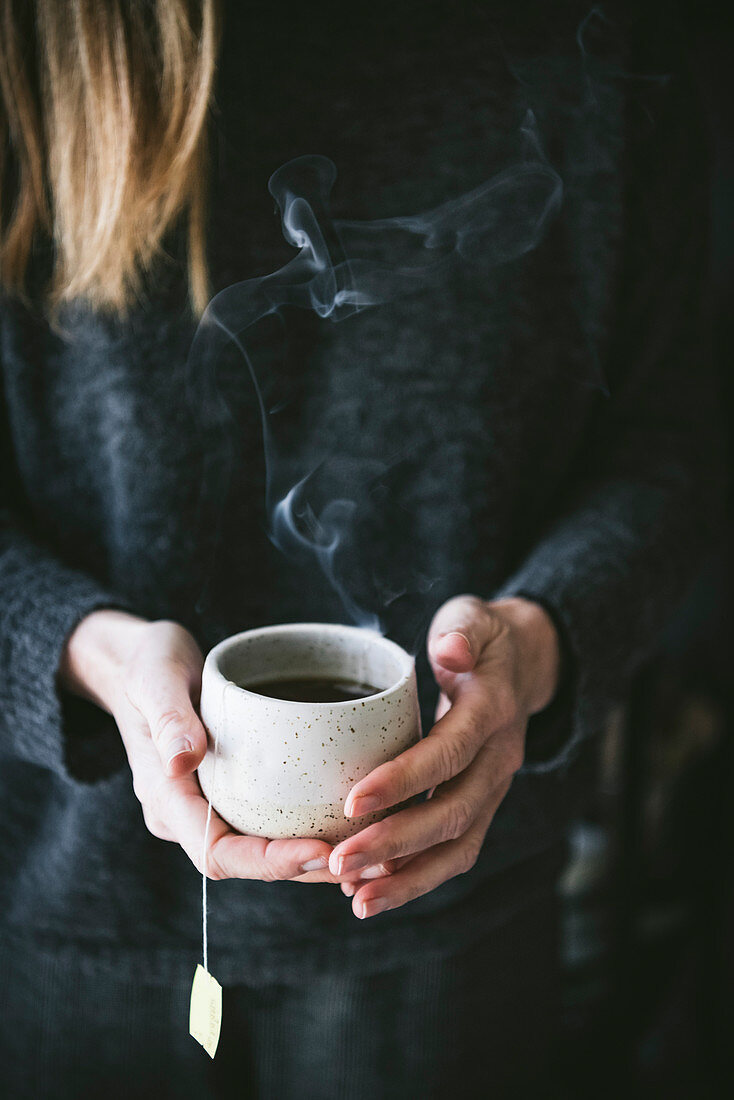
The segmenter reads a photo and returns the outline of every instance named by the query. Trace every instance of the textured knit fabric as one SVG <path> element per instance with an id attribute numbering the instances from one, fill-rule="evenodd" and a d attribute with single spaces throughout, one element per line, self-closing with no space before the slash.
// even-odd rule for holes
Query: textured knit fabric
<path id="1" fill-rule="evenodd" d="M 510 918 L 488 919 L 482 940 L 446 959 L 421 955 L 374 974 L 358 975 L 343 971 L 337 950 L 314 978 L 257 986 L 245 982 L 224 989 L 222 1034 L 214 1063 L 186 1033 L 191 973 L 183 958 L 164 984 L 144 971 L 131 975 L 101 956 L 80 959 L 74 949 L 33 948 L 13 941 L 0 946 L 0 984 L 13 1006 L 14 1026 L 0 1030 L 0 1093 L 13 1100 L 126 1100 L 151 1097 L 175 1100 L 397 1100 L 416 1097 L 439 1100 L 452 1095 L 473 1099 L 535 1096 L 547 1089 L 558 1020 L 557 909 L 548 868 L 514 868 L 497 882 L 498 899 L 503 899 L 507 877 L 525 879 L 525 902 Z M 33 1055 L 28 1055 L 27 1034 L 33 1034 Z"/>
<path id="2" fill-rule="evenodd" d="M 700 309 L 705 201 L 695 105 L 681 75 L 606 39 L 606 21 L 580 24 L 584 8 L 486 6 L 398 4 L 370 11 L 357 28 L 313 4 L 286 18 L 279 5 L 229 5 L 214 130 L 209 247 L 215 288 L 274 270 L 291 257 L 265 186 L 272 171 L 293 157 L 313 152 L 330 156 L 339 171 L 332 210 L 341 218 L 376 219 L 420 212 L 465 194 L 517 160 L 519 130 L 531 108 L 548 158 L 563 182 L 562 208 L 535 248 L 509 263 L 458 263 L 450 278 L 331 325 L 303 311 L 255 335 L 282 483 L 291 484 L 331 454 L 364 490 L 358 528 L 337 565 L 343 586 L 383 612 L 387 631 L 407 645 L 443 599 L 462 592 L 526 594 L 548 607 L 567 643 L 570 673 L 562 698 L 530 724 L 527 759 L 490 830 L 476 869 L 404 908 L 360 924 L 338 889 L 225 880 L 210 889 L 211 967 L 225 983 L 319 973 L 337 947 L 344 968 L 367 971 L 420 951 L 444 955 L 458 948 L 452 914 L 471 905 L 461 935 L 479 938 L 492 910 L 494 874 L 555 844 L 589 781 L 586 749 L 682 594 L 711 535 L 715 431 Z M 196 957 L 201 915 L 198 876 L 181 849 L 147 834 L 114 724 L 106 714 L 60 691 L 55 678 L 63 645 L 74 624 L 95 607 L 115 606 L 184 623 L 205 649 L 228 634 L 268 622 L 343 619 L 344 607 L 313 561 L 285 558 L 268 540 L 262 431 L 250 375 L 234 346 L 200 370 L 186 361 L 193 334 L 177 237 L 143 300 L 125 320 L 106 319 L 80 304 L 65 310 L 56 329 L 16 301 L 1 305 L 5 473 L 0 565 L 1 887 L 4 923 L 15 933 L 117 953 L 120 966 L 164 968 Z M 282 375 L 268 368 L 267 352 L 285 333 L 292 352 Z M 423 657 L 418 666 L 427 727 L 435 696 Z"/>

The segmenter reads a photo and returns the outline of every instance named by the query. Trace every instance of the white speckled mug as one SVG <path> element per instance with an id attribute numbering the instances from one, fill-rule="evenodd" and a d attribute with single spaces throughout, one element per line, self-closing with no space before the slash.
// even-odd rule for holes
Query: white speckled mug
<path id="1" fill-rule="evenodd" d="M 344 817 L 343 806 L 351 787 L 369 772 L 415 743 L 421 735 L 414 661 L 402 648 L 372 631 L 342 625 L 307 623 L 279 625 L 252 630 L 230 637 L 216 646 L 206 658 L 202 677 L 201 715 L 210 737 L 209 749 L 198 770 L 202 790 L 220 816 L 241 833 L 275 838 L 314 837 L 334 844 L 386 815 L 381 811 L 352 821 Z M 246 686 L 287 679 L 316 678 L 370 684 L 377 693 L 341 702 L 308 702 L 283 700 L 249 691 Z"/>

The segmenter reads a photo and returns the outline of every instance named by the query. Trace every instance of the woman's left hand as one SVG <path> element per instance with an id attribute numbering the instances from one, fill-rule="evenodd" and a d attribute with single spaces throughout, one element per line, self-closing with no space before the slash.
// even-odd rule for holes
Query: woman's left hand
<path id="1" fill-rule="evenodd" d="M 333 874 L 352 878 L 340 888 L 353 899 L 353 913 L 362 919 L 403 905 L 473 867 L 492 819 L 523 761 L 527 719 L 552 701 L 559 679 L 560 650 L 556 629 L 546 611 L 535 602 L 515 597 L 489 603 L 472 596 L 459 596 L 445 603 L 433 619 L 428 636 L 428 655 L 441 692 L 435 725 L 426 737 L 394 759 L 379 766 L 352 788 L 344 810 L 349 818 L 396 805 L 435 787 L 431 798 L 398 811 L 337 845 L 330 856 L 329 867 Z"/>

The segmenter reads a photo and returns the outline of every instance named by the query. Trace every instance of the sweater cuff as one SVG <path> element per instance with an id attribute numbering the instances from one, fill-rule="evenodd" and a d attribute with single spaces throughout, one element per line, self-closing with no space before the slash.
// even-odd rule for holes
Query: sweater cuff
<path id="1" fill-rule="evenodd" d="M 561 678 L 555 695 L 549 706 L 529 718 L 526 735 L 525 758 L 521 773 L 541 773 L 567 768 L 577 756 L 581 743 L 602 727 L 606 707 L 596 698 L 578 646 L 574 644 L 572 627 L 557 593 L 549 593 L 543 586 L 532 584 L 532 578 L 519 573 L 494 594 L 493 599 L 518 597 L 530 600 L 542 606 L 553 622 L 557 632 L 561 653 Z"/>
<path id="2" fill-rule="evenodd" d="M 87 576 L 66 567 L 27 544 L 7 551 L 3 562 L 9 594 L 3 603 L 0 642 L 3 652 L 4 683 L 0 686 L 0 721 L 5 728 L 5 741 L 12 755 L 52 770 L 70 780 L 89 783 L 106 777 L 125 764 L 125 752 L 113 718 L 98 707 L 67 692 L 58 682 L 59 667 L 66 641 L 78 623 L 95 609 L 110 608 L 131 611 L 125 600 L 103 588 Z"/>

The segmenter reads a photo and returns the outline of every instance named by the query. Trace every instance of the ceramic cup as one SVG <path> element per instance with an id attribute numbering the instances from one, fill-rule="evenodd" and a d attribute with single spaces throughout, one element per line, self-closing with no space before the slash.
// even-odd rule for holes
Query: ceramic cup
<path id="1" fill-rule="evenodd" d="M 372 631 L 342 625 L 307 623 L 272 626 L 240 633 L 221 642 L 207 655 L 202 677 L 201 714 L 209 735 L 209 749 L 198 770 L 202 790 L 220 816 L 240 832 L 269 838 L 314 837 L 334 844 L 386 815 L 384 811 L 349 820 L 343 814 L 345 800 L 352 786 L 377 766 L 399 754 L 420 738 L 420 723 L 414 661 L 401 647 Z M 250 692 L 245 685 L 300 678 L 339 680 L 374 685 L 376 694 L 342 702 L 294 702 Z"/>

